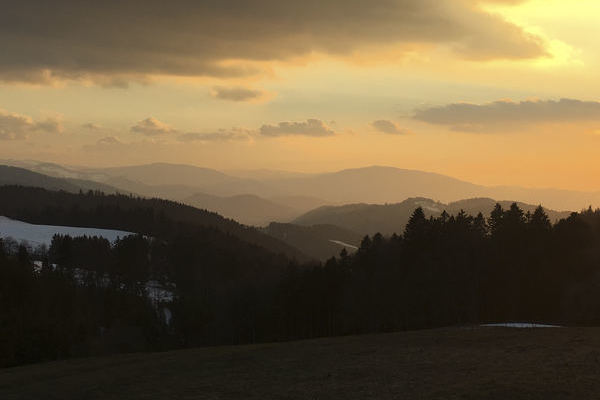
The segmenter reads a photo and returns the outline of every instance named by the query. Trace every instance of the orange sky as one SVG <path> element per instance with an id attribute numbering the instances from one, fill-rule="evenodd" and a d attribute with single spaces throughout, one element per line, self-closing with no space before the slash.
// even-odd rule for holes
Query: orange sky
<path id="1" fill-rule="evenodd" d="M 382 0 L 367 7 L 361 1 L 308 1 L 301 10 L 272 0 L 250 1 L 255 9 L 265 8 L 260 16 L 241 2 L 229 0 L 205 22 L 205 9 L 160 9 L 160 1 L 141 18 L 127 16 L 138 0 L 127 1 L 132 7 L 80 10 L 70 0 L 60 0 L 56 7 L 74 7 L 71 19 L 65 22 L 58 11 L 31 26 L 8 23 L 25 16 L 17 4 L 0 21 L 0 45 L 10 51 L 0 58 L 0 159 L 31 159 L 81 165 L 121 165 L 161 161 L 185 163 L 220 169 L 248 169 L 263 168 L 315 172 L 378 164 L 438 172 L 479 183 L 600 190 L 600 162 L 596 161 L 600 144 L 599 30 L 600 2 L 589 0 L 478 1 L 474 0 Z M 102 34 L 102 25 L 122 12 L 123 22 L 115 34 Z M 78 13 L 97 16 L 83 24 L 76 20 Z M 181 22 L 175 25 L 161 17 L 163 13 Z M 204 21 L 212 30 L 197 31 Z"/>

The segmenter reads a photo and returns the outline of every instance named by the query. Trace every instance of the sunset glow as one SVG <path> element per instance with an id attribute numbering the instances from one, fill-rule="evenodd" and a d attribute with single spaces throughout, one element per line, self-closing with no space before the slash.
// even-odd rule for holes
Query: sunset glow
<path id="1" fill-rule="evenodd" d="M 9 49 L 0 66 L 0 159 L 22 158 L 89 166 L 124 165 L 159 161 L 184 163 L 222 169 L 261 168 L 315 172 L 377 164 L 439 172 L 483 184 L 504 184 L 600 191 L 597 151 L 600 145 L 600 113 L 592 107 L 572 110 L 560 118 L 554 118 L 559 109 L 529 120 L 508 113 L 501 122 L 487 106 L 500 101 L 545 103 L 567 98 L 598 107 L 600 85 L 598 48 L 600 6 L 596 0 L 561 1 L 557 0 L 424 2 L 409 14 L 402 10 L 412 2 L 385 0 L 365 11 L 359 2 L 339 3 L 348 10 L 348 18 L 336 17 L 334 1 L 322 16 L 310 1 L 304 10 L 306 20 L 284 26 L 263 22 L 254 14 L 246 20 L 232 20 L 223 10 L 222 23 L 238 24 L 239 31 L 215 32 L 188 42 L 186 29 L 192 18 L 173 9 L 171 17 L 182 19 L 177 29 L 154 12 L 158 6 L 147 9 L 147 20 L 137 18 L 138 30 L 126 28 L 120 35 L 88 37 L 89 47 L 72 46 L 68 54 L 48 38 L 43 51 L 24 38 L 14 38 L 11 24 L 2 24 L 2 47 Z M 414 118 L 420 111 L 464 103 L 477 104 L 476 115 L 465 115 L 461 127 Z M 267 1 L 257 2 L 275 18 L 295 12 Z M 60 22 L 58 10 L 40 22 L 42 28 L 30 32 L 31 38 Z M 150 118 L 162 127 L 152 133 L 134 127 Z M 293 133 L 281 129 L 272 135 L 261 134 L 261 127 L 297 126 Z M 377 128 L 374 121 L 387 121 L 397 128 L 386 133 Z M 154 18 L 156 29 L 142 40 L 134 32 L 144 32 Z M 313 133 L 309 120 L 316 120 L 329 134 Z M 405 21 L 402 30 L 388 20 L 388 14 Z M 352 20 L 354 13 L 365 14 L 360 26 Z M 64 29 L 72 34 L 80 31 L 79 23 Z M 101 62 L 112 53 L 118 62 Z M 433 30 L 426 21 L 442 21 Z M 163 37 L 162 29 L 169 29 L 173 38 Z M 56 6 L 56 10 L 70 5 L 66 0 Z M 96 36 L 94 25 L 84 34 Z M 338 25 L 334 31 L 323 17 Z M 487 123 L 471 124 L 487 117 Z M 109 46 L 96 53 L 98 45 Z"/>

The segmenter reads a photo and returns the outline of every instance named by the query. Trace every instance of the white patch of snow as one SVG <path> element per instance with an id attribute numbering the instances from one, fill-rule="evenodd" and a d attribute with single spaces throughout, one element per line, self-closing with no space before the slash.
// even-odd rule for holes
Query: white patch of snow
<path id="1" fill-rule="evenodd" d="M 33 264 L 34 271 L 38 273 L 41 272 L 43 265 L 42 261 L 34 261 Z"/>
<path id="2" fill-rule="evenodd" d="M 33 246 L 39 246 L 44 244 L 50 246 L 54 234 L 69 235 L 73 237 L 84 236 L 95 236 L 104 238 L 114 243 L 117 238 L 122 238 L 133 234 L 134 233 L 124 231 L 104 229 L 61 226 L 31 224 L 1 216 L 0 217 L 0 238 L 10 237 L 19 242 L 25 241 Z"/>
<path id="3" fill-rule="evenodd" d="M 172 313 L 170 309 L 166 307 L 163 307 L 162 310 L 163 321 L 167 326 L 171 325 L 172 317 Z"/>
<path id="4" fill-rule="evenodd" d="M 160 303 L 164 302 L 168 303 L 173 301 L 174 297 L 174 288 L 175 284 L 171 283 L 163 284 L 155 280 L 151 280 L 145 283 L 145 287 L 146 293 L 149 298 L 155 302 Z"/>
<path id="5" fill-rule="evenodd" d="M 561 328 L 557 325 L 543 324 L 533 323 L 511 322 L 512 323 L 500 323 L 482 324 L 481 327 L 497 327 L 518 328 L 522 329 L 525 328 Z"/>
<path id="6" fill-rule="evenodd" d="M 434 212 L 443 212 L 439 208 L 431 206 L 428 202 L 420 201 L 416 201 L 415 204 L 421 207 L 426 210 Z"/>
<path id="7" fill-rule="evenodd" d="M 330 239 L 329 241 L 335 244 L 339 245 L 343 247 L 349 248 L 354 250 L 358 250 L 358 247 L 338 240 L 332 240 Z"/>

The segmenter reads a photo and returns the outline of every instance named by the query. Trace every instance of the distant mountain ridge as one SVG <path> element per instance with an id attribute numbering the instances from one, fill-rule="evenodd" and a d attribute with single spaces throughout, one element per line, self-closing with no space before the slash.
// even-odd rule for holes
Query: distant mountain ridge
<path id="1" fill-rule="evenodd" d="M 427 216 L 439 216 L 444 210 L 451 215 L 455 215 L 462 210 L 471 215 L 476 215 L 480 212 L 487 218 L 496 204 L 500 203 L 504 208 L 508 208 L 514 202 L 508 201 L 497 201 L 487 198 L 480 198 L 463 200 L 446 204 L 425 198 L 410 198 L 402 202 L 393 204 L 352 204 L 340 206 L 324 206 L 309 212 L 295 219 L 293 223 L 306 226 L 325 224 L 335 225 L 362 234 L 369 234 L 380 233 L 387 235 L 403 232 L 405 226 L 414 210 L 418 207 L 422 208 Z M 549 218 L 553 221 L 568 217 L 571 212 L 562 212 L 546 209 Z M 523 210 L 531 212 L 538 206 L 524 203 L 516 202 Z"/>
<path id="2" fill-rule="evenodd" d="M 331 202 L 313 196 L 297 195 L 283 195 L 270 198 L 251 193 L 261 193 L 264 188 L 260 182 L 244 178 L 232 177 L 218 171 L 185 165 L 158 163 L 140 166 L 105 168 L 106 169 L 65 167 L 50 163 L 38 163 L 31 161 L 6 161 L 6 162 L 15 164 L 39 174 L 49 175 L 46 179 L 54 184 L 29 184 L 30 180 L 13 180 L 7 183 L 43 187 L 49 189 L 65 190 L 75 192 L 81 187 L 113 193 L 117 192 L 132 193 L 150 198 L 155 197 L 184 203 L 202 209 L 212 211 L 247 225 L 265 226 L 274 221 L 287 222 L 312 209 Z M 279 172 L 274 176 L 282 176 Z M 68 185 L 67 181 L 76 185 Z M 244 192 L 247 187 L 249 193 Z"/>
<path id="3" fill-rule="evenodd" d="M 0 186 L 9 185 L 15 185 L 37 187 L 52 190 L 62 190 L 67 192 L 76 193 L 80 191 L 86 192 L 90 190 L 95 191 L 101 191 L 108 194 L 120 192 L 117 188 L 98 182 L 88 180 L 73 178 L 58 178 L 31 171 L 27 169 L 16 167 L 0 165 Z"/>
<path id="4" fill-rule="evenodd" d="M 271 179 L 255 189 L 262 189 L 275 183 L 279 193 L 305 193 L 294 195 L 279 194 L 269 198 L 251 194 L 224 196 L 201 192 L 199 187 L 187 185 L 196 181 L 223 184 L 224 180 L 230 182 L 251 181 L 229 177 L 219 172 L 195 167 L 163 164 L 100 170 L 79 170 L 41 162 L 36 169 L 67 176 L 63 178 L 48 176 L 22 168 L 0 166 L 0 185 L 16 185 L 38 187 L 50 190 L 62 190 L 73 193 L 92 191 L 101 191 L 107 193 L 132 193 L 150 198 L 160 198 L 174 201 L 229 218 L 233 225 L 214 222 L 227 232 L 234 231 L 250 242 L 264 244 L 292 256 L 325 259 L 338 254 L 345 242 L 351 248 L 359 243 L 362 236 L 379 232 L 387 235 L 401 232 L 415 208 L 422 207 L 428 216 L 438 216 L 444 210 L 454 215 L 462 209 L 473 216 L 480 212 L 487 216 L 497 202 L 489 198 L 475 198 L 444 203 L 419 196 L 415 196 L 396 203 L 380 204 L 354 203 L 336 206 L 332 203 L 310 195 L 315 194 L 340 199 L 357 197 L 361 192 L 364 197 L 390 196 L 415 191 L 430 192 L 436 188 L 443 188 L 450 184 L 457 195 L 462 190 L 471 190 L 475 185 L 439 175 L 389 168 L 376 167 L 342 171 L 338 173 L 296 177 L 283 180 Z M 277 246 L 263 238 L 255 237 L 251 228 L 241 229 L 234 226 L 239 223 L 263 228 L 259 231 L 281 242 Z M 417 180 L 411 188 L 398 189 L 392 182 Z M 566 217 L 570 213 L 546 210 L 552 220 Z M 536 206 L 521 202 L 520 207 L 531 212 Z M 179 170 L 183 173 L 170 184 L 169 176 Z M 368 190 L 360 190 L 363 181 L 370 181 Z M 387 185 L 387 191 L 382 194 L 378 192 L 379 185 Z M 506 209 L 513 201 L 500 201 Z M 86 177 L 105 181 L 103 182 L 82 179 Z M 374 174 L 379 175 L 381 179 L 369 179 Z M 344 189 L 336 194 L 341 182 Z M 297 248 L 302 255 L 294 253 Z M 145 183 L 132 179 L 143 179 Z"/>
<path id="5" fill-rule="evenodd" d="M 307 196 L 322 199 L 325 204 L 371 203 L 375 204 L 396 203 L 415 197 L 427 198 L 446 203 L 468 198 L 488 198 L 519 201 L 530 204 L 542 204 L 551 209 L 577 211 L 590 206 L 600 206 L 600 192 L 583 192 L 567 190 L 528 188 L 508 186 L 484 186 L 436 173 L 390 167 L 375 166 L 342 170 L 336 172 L 313 174 L 298 174 L 274 171 L 238 171 L 239 177 L 208 168 L 184 165 L 161 163 L 123 167 L 105 168 L 64 167 L 52 163 L 14 162 L 31 170 L 58 176 L 90 180 L 149 196 L 156 196 L 180 201 L 197 193 L 223 197 L 252 195 L 295 209 L 291 204 L 276 199 Z M 143 194 L 140 186 L 144 187 Z"/>
<path id="6" fill-rule="evenodd" d="M 222 215 L 248 225 L 261 226 L 273 221 L 288 222 L 295 218 L 301 212 L 290 207 L 253 195 L 239 195 L 227 197 L 210 195 L 203 193 L 197 193 L 181 200 L 182 202 L 198 208 L 210 210 L 218 213 Z"/>

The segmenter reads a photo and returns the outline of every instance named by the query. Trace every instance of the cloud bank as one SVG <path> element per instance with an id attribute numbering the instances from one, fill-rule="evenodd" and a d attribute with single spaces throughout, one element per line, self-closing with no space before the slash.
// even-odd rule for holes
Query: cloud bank
<path id="1" fill-rule="evenodd" d="M 156 0 L 107 0 L 103 1 L 59 0 L 28 0 L 7 2 L 0 13 L 0 81 L 46 83 L 63 79 L 91 79 L 106 86 L 125 86 L 129 80 L 143 80 L 150 75 L 206 76 L 223 78 L 248 76 L 262 72 L 255 62 L 270 61 L 285 61 L 315 53 L 344 55 L 372 46 L 409 44 L 425 44 L 449 48 L 461 57 L 475 60 L 539 58 L 546 55 L 545 45 L 542 39 L 495 15 L 485 12 L 480 6 L 481 1 L 465 0 L 379 0 L 375 2 L 360 0 L 307 0 L 300 2 L 273 0 L 176 0 L 168 2 Z"/>
<path id="2" fill-rule="evenodd" d="M 0 110 L 0 140 L 22 140 L 27 138 L 30 133 L 36 132 L 59 133 L 63 131 L 63 128 L 60 120 L 56 118 L 48 118 L 42 121 L 35 121 L 29 116 L 11 112 L 1 109 Z"/>
<path id="3" fill-rule="evenodd" d="M 243 129 L 237 128 L 233 128 L 229 130 L 221 129 L 215 132 L 200 133 L 196 132 L 192 132 L 181 134 L 178 138 L 179 141 L 184 142 L 204 142 L 227 141 L 248 140 L 251 136 L 253 132 Z"/>
<path id="4" fill-rule="evenodd" d="M 138 123 L 130 128 L 131 132 L 141 134 L 147 136 L 154 136 L 167 134 L 172 133 L 176 133 L 177 131 L 166 124 L 152 117 L 150 117 L 138 122 Z"/>
<path id="5" fill-rule="evenodd" d="M 316 119 L 308 119 L 303 122 L 281 122 L 275 125 L 266 124 L 255 130 L 242 128 L 220 129 L 216 131 L 208 132 L 190 132 L 178 130 L 152 116 L 138 122 L 130 128 L 131 133 L 139 134 L 150 137 L 157 137 L 166 135 L 175 136 L 179 142 L 204 142 L 246 140 L 256 137 L 304 136 L 315 137 L 322 137 L 335 135 L 335 131 L 328 126 L 323 121 Z"/>
<path id="6" fill-rule="evenodd" d="M 186 132 L 176 129 L 165 123 L 153 117 L 149 117 L 138 122 L 130 128 L 131 133 L 139 134 L 150 137 L 157 137 L 167 135 L 175 136 L 179 142 L 207 142 L 222 141 L 241 140 L 248 139 L 254 132 L 245 129 L 237 128 L 233 128 L 228 130 L 223 129 L 213 132 Z M 110 144 L 114 144 L 111 136 L 101 140 L 111 140 Z M 104 143 L 109 145 L 109 142 Z"/>
<path id="7" fill-rule="evenodd" d="M 372 127 L 379 132 L 389 134 L 398 135 L 405 134 L 408 132 L 401 128 L 393 122 L 388 120 L 378 120 L 371 123 Z"/>
<path id="8" fill-rule="evenodd" d="M 309 119 L 304 122 L 281 122 L 276 125 L 264 125 L 259 129 L 259 134 L 266 137 L 293 136 L 303 136 L 322 137 L 335 135 L 335 132 L 322 121 L 317 119 Z"/>
<path id="9" fill-rule="evenodd" d="M 592 101 L 584 101 L 573 99 L 562 99 L 558 100 L 535 100 L 516 102 L 504 100 L 483 104 L 457 103 L 417 110 L 412 118 L 431 124 L 446 126 L 455 131 L 470 132 L 482 132 L 496 130 L 500 128 L 520 126 L 541 123 L 563 123 L 593 121 L 600 121 L 600 102 Z"/>
<path id="10" fill-rule="evenodd" d="M 212 91 L 212 96 L 218 99 L 222 100 L 238 102 L 243 102 L 257 100 L 264 96 L 264 92 L 257 90 L 240 87 L 226 88 L 228 87 L 214 87 Z"/>

